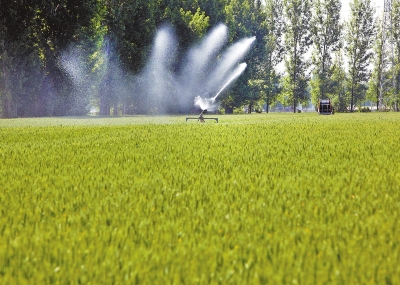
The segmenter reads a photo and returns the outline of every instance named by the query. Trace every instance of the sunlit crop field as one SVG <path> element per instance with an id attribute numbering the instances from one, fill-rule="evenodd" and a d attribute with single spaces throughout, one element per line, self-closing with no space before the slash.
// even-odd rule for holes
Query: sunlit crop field
<path id="1" fill-rule="evenodd" d="M 209 121 L 203 125 L 194 121 L 185 122 L 185 117 L 64 118 L 0 120 L 0 284 L 400 284 L 400 113 L 342 114 L 322 116 L 314 114 L 264 114 L 219 116 L 219 124 Z"/>

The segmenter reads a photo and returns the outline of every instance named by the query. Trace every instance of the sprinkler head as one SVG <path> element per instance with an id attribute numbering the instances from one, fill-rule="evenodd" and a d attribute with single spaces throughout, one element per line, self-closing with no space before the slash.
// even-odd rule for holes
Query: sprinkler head
<path id="1" fill-rule="evenodd" d="M 207 112 L 206 108 L 205 110 L 202 110 L 202 111 L 199 116 L 200 116 L 201 119 L 203 117 L 203 113 L 206 113 Z"/>

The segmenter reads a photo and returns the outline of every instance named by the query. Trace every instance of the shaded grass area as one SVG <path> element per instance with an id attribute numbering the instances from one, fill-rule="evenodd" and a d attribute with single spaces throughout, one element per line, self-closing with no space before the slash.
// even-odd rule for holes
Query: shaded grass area
<path id="1" fill-rule="evenodd" d="M 315 114 L 266 114 L 219 116 L 220 123 L 185 123 L 184 117 L 67 118 L 0 120 L 0 284 L 13 284 L 178 284 L 400 284 L 400 233 L 398 221 L 400 217 L 400 155 L 398 149 L 400 141 L 400 115 L 395 113 L 374 113 L 370 114 L 340 114 L 333 116 L 319 116 Z"/>

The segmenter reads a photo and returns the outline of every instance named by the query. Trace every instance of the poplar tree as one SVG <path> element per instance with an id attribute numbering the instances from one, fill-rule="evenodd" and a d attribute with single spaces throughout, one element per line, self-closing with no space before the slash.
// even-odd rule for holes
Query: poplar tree
<path id="1" fill-rule="evenodd" d="M 286 55 L 285 60 L 285 65 L 287 76 L 283 82 L 283 95 L 286 101 L 290 102 L 291 101 L 293 105 L 293 111 L 296 112 L 297 103 L 306 103 L 308 100 L 308 96 L 307 87 L 309 79 L 309 75 L 307 71 L 309 63 L 305 56 L 312 42 L 310 29 L 311 15 L 311 0 L 284 0 L 285 34 L 285 51 Z"/>
<path id="2" fill-rule="evenodd" d="M 266 12 L 265 7 L 260 0 L 253 1 L 249 0 L 245 0 L 248 4 L 249 9 L 247 13 L 251 23 L 248 27 L 249 31 L 247 36 L 255 36 L 256 39 L 248 53 L 247 57 L 248 59 L 248 67 L 243 76 L 243 78 L 247 79 L 247 85 L 250 87 L 248 91 L 242 95 L 249 107 L 249 113 L 254 109 L 258 112 L 260 112 L 265 101 L 266 91 L 268 92 L 268 88 L 265 88 L 265 83 L 266 75 L 268 75 L 268 71 L 265 67 L 265 63 L 268 59 L 269 52 L 267 43 L 266 42 L 270 33 L 270 29 Z"/>
<path id="3" fill-rule="evenodd" d="M 83 115 L 87 110 L 85 104 L 77 104 L 70 80 L 59 67 L 59 56 L 72 44 L 77 44 L 83 42 L 92 37 L 90 26 L 92 22 L 92 16 L 97 7 L 97 0 L 78 2 L 70 0 L 50 1 L 39 0 L 31 1 L 15 0 L 17 1 L 0 1 L 0 28 L 2 32 L 2 48 L 0 59 L 3 71 L 0 80 L 4 82 L 0 95 L 4 107 L 2 117 L 25 116 L 67 115 L 74 106 L 83 106 L 77 109 Z"/>
<path id="4" fill-rule="evenodd" d="M 344 59 L 342 49 L 341 49 L 336 52 L 334 57 L 333 62 L 330 68 L 331 80 L 331 88 L 327 94 L 332 100 L 335 110 L 342 112 L 346 110 L 347 106 L 348 98 L 347 100 L 348 95 L 346 83 L 346 72 L 344 66 Z"/>
<path id="5" fill-rule="evenodd" d="M 353 112 L 355 104 L 359 103 L 364 97 L 365 91 L 365 86 L 369 77 L 369 72 L 368 68 L 372 54 L 372 45 L 374 38 L 375 30 L 373 14 L 375 13 L 370 0 L 353 0 L 350 4 L 350 17 L 346 25 L 346 45 L 345 49 L 348 60 L 349 69 L 348 74 L 348 84 L 350 95 L 350 110 Z"/>
<path id="6" fill-rule="evenodd" d="M 313 86 L 311 94 L 313 103 L 316 104 L 319 99 L 326 99 L 328 93 L 331 93 L 332 85 L 332 75 L 331 71 L 332 59 L 332 55 L 341 48 L 341 34 L 342 26 L 340 23 L 340 18 L 341 2 L 336 0 L 315 0 L 314 3 L 311 25 L 312 36 L 314 49 L 312 59 L 314 67 L 313 74 Z"/>
<path id="7" fill-rule="evenodd" d="M 35 26 L 37 15 L 37 5 L 36 1 L 28 3 L 28 1 L 0 1 L 0 117 L 37 116 L 37 108 L 39 104 L 40 88 L 42 84 L 44 75 L 42 71 L 42 65 L 40 57 L 40 48 L 37 37 L 37 27 Z"/>
<path id="8" fill-rule="evenodd" d="M 264 62 L 265 74 L 266 112 L 268 113 L 270 105 L 275 101 L 279 91 L 278 86 L 280 76 L 277 71 L 276 66 L 282 61 L 283 51 L 284 51 L 283 46 L 284 20 L 282 16 L 283 12 L 283 4 L 282 0 L 265 0 L 265 17 L 267 34 L 264 39 L 265 41 L 265 64 Z"/>
<path id="9" fill-rule="evenodd" d="M 384 71 L 385 68 L 384 63 L 385 63 L 384 59 L 384 37 L 383 39 L 384 34 L 382 28 L 382 19 L 379 20 L 377 26 L 377 31 L 375 41 L 373 47 L 374 54 L 372 58 L 373 64 L 373 69 L 368 83 L 367 98 L 368 99 L 376 102 L 377 110 L 379 110 L 380 97 L 382 93 L 386 93 L 384 90 L 384 85 L 386 84 L 381 84 L 382 78 L 385 82 L 387 78 L 385 79 L 386 75 Z"/>
<path id="10" fill-rule="evenodd" d="M 229 31 L 228 40 L 230 44 L 242 38 L 255 36 L 256 40 L 246 56 L 249 60 L 244 59 L 248 65 L 243 74 L 237 79 L 229 92 L 222 96 L 222 105 L 227 113 L 233 112 L 233 107 L 239 107 L 243 105 L 248 105 L 250 113 L 253 108 L 261 99 L 263 95 L 262 84 L 262 80 L 264 75 L 262 66 L 265 58 L 265 36 L 267 32 L 264 11 L 262 4 L 260 0 L 231 0 L 225 7 L 224 14 Z"/>
<path id="11" fill-rule="evenodd" d="M 135 99 L 137 106 L 139 101 L 144 101 L 135 93 L 136 98 L 129 98 L 125 89 L 126 85 L 121 82 L 128 82 L 127 74 L 131 72 L 137 73 L 144 67 L 147 54 L 155 33 L 157 21 L 161 18 L 159 8 L 159 1 L 155 0 L 148 1 L 148 0 L 125 1 L 119 0 L 100 0 L 105 8 L 103 19 L 103 24 L 107 29 L 103 44 L 106 56 L 104 67 L 105 71 L 101 79 L 98 97 L 100 113 L 102 115 L 110 115 L 111 107 L 113 110 L 113 115 L 117 115 L 119 109 L 125 110 L 131 99 Z"/>
<path id="12" fill-rule="evenodd" d="M 392 0 L 392 27 L 393 37 L 394 59 L 394 69 L 393 74 L 394 78 L 393 83 L 394 81 L 394 90 L 393 90 L 395 110 L 399 112 L 400 94 L 400 0 Z"/>

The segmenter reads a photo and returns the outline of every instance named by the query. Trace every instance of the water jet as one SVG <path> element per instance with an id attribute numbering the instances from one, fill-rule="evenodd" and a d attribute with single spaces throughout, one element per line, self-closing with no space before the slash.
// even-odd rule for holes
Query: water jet
<path id="1" fill-rule="evenodd" d="M 100 108 L 103 97 L 106 104 L 105 108 L 110 108 L 109 100 L 116 109 L 121 98 L 129 98 L 132 110 L 139 113 L 146 114 L 189 113 L 193 106 L 198 106 L 202 110 L 215 111 L 219 106 L 217 99 L 246 69 L 247 63 L 239 63 L 246 55 L 256 37 L 243 38 L 224 50 L 228 37 L 228 29 L 224 24 L 220 24 L 215 27 L 198 43 L 189 48 L 182 58 L 177 57 L 182 52 L 178 46 L 177 36 L 173 28 L 168 25 L 164 25 L 157 31 L 149 57 L 142 71 L 134 75 L 122 71 L 119 65 L 118 59 L 106 43 L 103 53 L 103 63 L 101 72 L 86 76 L 86 80 L 82 81 L 82 70 L 78 68 L 83 62 L 73 56 L 62 58 L 61 64 L 74 83 L 77 90 L 94 90 L 100 98 Z"/>

